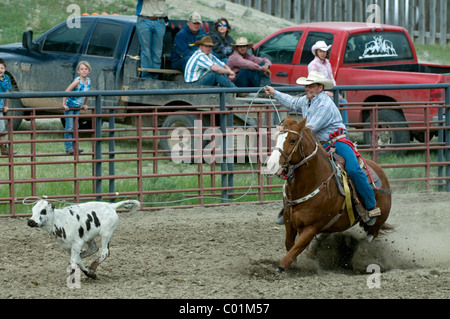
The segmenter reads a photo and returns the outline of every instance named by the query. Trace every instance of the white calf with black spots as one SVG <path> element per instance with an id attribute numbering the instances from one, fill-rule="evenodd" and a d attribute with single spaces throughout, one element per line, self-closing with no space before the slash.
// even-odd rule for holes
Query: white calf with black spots
<path id="1" fill-rule="evenodd" d="M 43 228 L 56 238 L 57 242 L 61 247 L 69 252 L 71 256 L 70 261 L 71 265 L 78 265 L 83 272 L 90 278 L 96 278 L 95 272 L 98 265 L 104 261 L 109 255 L 109 242 L 118 222 L 118 217 L 116 209 L 122 206 L 132 211 L 136 211 L 140 207 L 140 203 L 135 200 L 127 200 L 116 203 L 98 202 L 89 202 L 80 204 L 76 204 L 60 209 L 55 209 L 54 204 L 44 200 L 39 200 L 34 206 L 32 210 L 32 216 L 28 221 L 28 226 Z M 84 266 L 81 259 L 97 252 L 98 248 L 94 240 L 99 235 L 101 239 L 101 248 L 99 258 L 94 261 L 88 269 Z M 85 242 L 87 246 L 85 250 L 80 252 Z"/>

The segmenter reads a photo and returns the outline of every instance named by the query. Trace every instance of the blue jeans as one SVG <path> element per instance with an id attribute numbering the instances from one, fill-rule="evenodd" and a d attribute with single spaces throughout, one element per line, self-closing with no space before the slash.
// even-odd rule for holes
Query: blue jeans
<path id="1" fill-rule="evenodd" d="M 137 20 L 136 28 L 141 47 L 141 53 L 140 55 L 142 68 L 148 68 L 161 69 L 161 59 L 163 47 L 163 42 L 166 29 L 165 23 L 163 19 L 157 20 L 150 20 L 142 17 L 138 17 Z M 142 78 L 152 78 L 157 79 L 159 74 L 154 74 L 147 72 L 142 72 Z"/>
<path id="2" fill-rule="evenodd" d="M 234 83 L 237 87 L 263 87 L 266 85 L 271 85 L 270 78 L 270 77 L 265 76 L 264 72 L 256 70 L 242 69 L 240 69 L 235 78 Z M 264 61 L 260 65 L 264 65 Z"/>
<path id="3" fill-rule="evenodd" d="M 341 115 L 343 119 L 344 124 L 348 125 L 348 120 L 347 111 L 345 110 L 341 110 Z M 344 105 L 348 103 L 349 102 L 345 99 L 343 98 L 339 100 L 339 104 L 345 104 L 340 107 L 345 107 L 346 109 L 347 105 Z"/>
<path id="4" fill-rule="evenodd" d="M 72 117 L 68 117 L 66 118 L 65 119 L 65 131 L 73 131 L 74 123 L 74 118 Z M 78 115 L 80 111 L 80 109 L 74 109 L 70 108 L 68 111 L 64 111 L 64 115 Z M 72 141 L 66 141 L 68 142 L 64 142 L 65 149 L 66 151 L 71 149 L 73 150 L 74 149 Z M 73 132 L 68 132 L 70 133 L 64 133 L 64 138 L 67 139 L 72 139 L 73 137 Z"/>
<path id="5" fill-rule="evenodd" d="M 222 87 L 235 87 L 235 84 L 233 84 L 226 74 L 221 74 L 211 71 L 210 71 L 206 73 L 197 81 L 193 83 L 204 85 L 214 86 L 218 84 Z"/>
<path id="6" fill-rule="evenodd" d="M 187 56 L 182 58 L 181 58 L 178 60 L 173 62 L 172 60 L 171 64 L 172 62 L 171 67 L 173 69 L 178 70 L 184 73 L 185 72 L 185 68 L 188 61 L 191 56 Z"/>
<path id="7" fill-rule="evenodd" d="M 376 206 L 376 202 L 375 198 L 374 193 L 370 186 L 366 176 L 360 167 L 356 156 L 352 148 L 346 143 L 337 141 L 335 144 L 335 150 L 337 154 L 345 158 L 345 169 L 349 176 L 349 177 L 354 184 L 358 193 L 361 197 L 364 207 L 368 210 L 373 210 Z"/>

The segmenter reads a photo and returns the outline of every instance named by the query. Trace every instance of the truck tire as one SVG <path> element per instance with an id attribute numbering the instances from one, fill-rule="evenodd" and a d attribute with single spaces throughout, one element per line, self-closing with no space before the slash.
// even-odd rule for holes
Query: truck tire
<path id="1" fill-rule="evenodd" d="M 399 131 L 378 131 L 378 145 L 402 144 L 406 144 L 410 142 L 410 132 L 405 130 Z M 378 122 L 405 122 L 403 115 L 394 110 L 380 110 L 378 114 Z M 406 124 L 385 124 L 381 125 L 378 125 L 378 128 L 394 128 L 407 127 Z M 371 144 L 371 132 L 364 132 L 364 144 Z M 397 154 L 404 154 L 405 150 L 400 152 L 394 152 Z M 383 152 L 379 154 L 385 155 L 390 152 Z M 366 123 L 370 123 L 370 116 L 366 121 Z"/>
<path id="2" fill-rule="evenodd" d="M 166 156 L 170 156 L 172 150 L 174 146 L 182 147 L 184 149 L 194 151 L 193 148 L 195 144 L 194 137 L 191 137 L 194 133 L 195 120 L 199 120 L 198 119 L 197 115 L 182 115 L 174 114 L 166 117 L 161 127 L 170 129 L 161 131 L 160 135 L 167 135 L 172 136 L 173 133 L 181 135 L 187 134 L 186 138 L 182 138 L 173 140 L 169 137 L 169 138 L 160 139 L 160 150 L 166 151 Z M 203 146 L 203 142 L 196 146 L 201 147 Z M 174 132 L 176 128 L 180 130 L 178 132 Z M 205 120 L 202 122 L 205 123 Z"/>

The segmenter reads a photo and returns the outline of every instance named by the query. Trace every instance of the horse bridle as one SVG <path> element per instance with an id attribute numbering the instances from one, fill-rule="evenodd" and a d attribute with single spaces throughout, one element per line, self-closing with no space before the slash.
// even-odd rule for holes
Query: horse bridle
<path id="1" fill-rule="evenodd" d="M 318 144 L 316 140 L 315 150 L 309 155 L 305 156 L 301 147 L 299 150 L 299 146 L 303 137 L 301 133 L 292 130 L 284 129 L 280 132 L 287 133 L 292 133 L 298 135 L 298 139 L 293 149 L 289 155 L 286 154 L 283 149 L 278 147 L 276 148 L 285 159 L 285 163 L 282 167 L 283 169 L 281 173 L 281 177 L 289 181 L 292 180 L 293 175 L 293 171 L 297 168 L 305 164 L 317 154 Z M 299 163 L 293 164 L 290 163 L 292 156 L 298 149 L 300 154 L 303 158 Z"/>

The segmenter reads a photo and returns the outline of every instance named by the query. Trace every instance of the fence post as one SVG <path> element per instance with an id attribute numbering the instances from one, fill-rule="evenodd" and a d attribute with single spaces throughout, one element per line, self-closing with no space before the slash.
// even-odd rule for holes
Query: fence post
<path id="1" fill-rule="evenodd" d="M 110 131 L 108 136 L 112 139 L 109 140 L 109 159 L 114 159 L 115 157 L 115 138 L 114 140 L 115 134 L 115 117 L 109 117 L 108 122 L 108 127 Z M 109 164 L 109 175 L 114 177 L 115 173 L 115 161 L 110 161 Z M 115 193 L 115 179 L 109 179 L 109 192 L 111 193 Z M 116 113 L 116 110 L 109 110 L 109 113 L 112 114 Z M 111 201 L 114 202 L 113 198 Z M 101 124 L 102 120 L 101 122 L 100 120 L 100 126 Z M 96 131 L 97 129 L 97 124 L 96 126 Z M 101 128 L 100 130 L 100 135 L 101 133 Z"/>
<path id="2" fill-rule="evenodd" d="M 448 127 L 450 126 L 450 86 L 445 87 L 445 126 Z M 450 146 L 450 129 L 446 127 L 445 132 L 445 144 L 447 147 Z M 450 149 L 446 148 L 445 150 L 446 158 L 446 162 L 450 162 Z M 448 163 L 446 166 L 446 177 L 450 177 L 450 166 Z M 446 191 L 450 193 L 450 181 L 448 178 L 446 181 Z"/>
<path id="3" fill-rule="evenodd" d="M 225 135 L 227 124 L 227 118 L 226 114 L 220 114 L 220 129 L 222 133 L 222 149 L 223 159 L 221 163 L 221 170 L 225 172 L 227 168 L 226 153 L 227 155 L 226 148 L 226 133 Z M 226 94 L 227 93 L 223 92 L 219 94 L 220 100 L 220 111 L 226 111 Z M 228 176 L 224 174 L 221 174 L 221 186 L 226 189 L 228 182 Z M 228 190 L 224 189 L 222 191 L 222 202 L 227 202 L 228 198 Z"/>
<path id="4" fill-rule="evenodd" d="M 95 144 L 95 159 L 98 160 L 95 164 L 95 177 L 102 177 L 102 164 L 101 160 L 102 154 L 102 144 L 101 137 L 102 117 L 97 116 L 95 120 L 95 135 L 96 139 Z M 98 94 L 96 97 L 95 114 L 99 115 L 102 114 L 102 107 L 101 102 L 102 96 Z M 95 193 L 102 193 L 102 179 L 95 179 Z M 97 201 L 101 201 L 101 196 L 97 196 L 96 199 Z"/>

